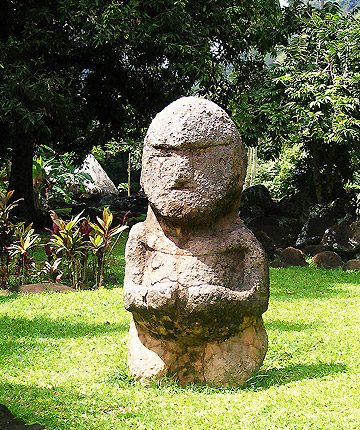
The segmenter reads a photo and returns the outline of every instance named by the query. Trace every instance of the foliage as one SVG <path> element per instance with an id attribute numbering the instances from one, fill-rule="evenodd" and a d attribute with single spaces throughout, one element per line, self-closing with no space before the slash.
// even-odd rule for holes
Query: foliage
<path id="1" fill-rule="evenodd" d="M 108 208 L 104 208 L 102 215 L 102 218 L 97 217 L 97 224 L 90 222 L 89 225 L 93 230 L 89 236 L 90 244 L 90 249 L 95 257 L 95 270 L 96 278 L 95 283 L 98 288 L 103 288 L 104 272 L 108 258 L 111 254 L 121 233 L 127 228 L 127 226 L 121 225 L 117 227 L 110 228 L 113 221 L 113 216 Z"/>
<path id="2" fill-rule="evenodd" d="M 82 212 L 69 221 L 65 221 L 58 217 L 55 212 L 51 212 L 53 223 L 54 221 L 54 231 L 49 241 L 50 251 L 54 250 L 57 257 L 64 258 L 66 259 L 66 264 L 70 270 L 72 285 L 75 289 L 80 289 L 81 275 L 85 269 L 83 262 L 83 258 L 86 254 L 86 243 L 80 229 L 81 216 Z"/>
<path id="3" fill-rule="evenodd" d="M 324 10 L 308 9 L 298 32 L 291 37 L 287 46 L 281 46 L 283 54 L 270 70 L 267 82 L 258 92 L 255 98 L 258 104 L 257 113 L 260 123 L 265 124 L 261 132 L 264 137 L 269 138 L 279 147 L 302 144 L 310 157 L 314 188 L 318 202 L 329 200 L 338 192 L 337 187 L 345 185 L 351 175 L 349 154 L 359 157 L 357 146 L 360 136 L 359 120 L 360 94 L 359 88 L 360 76 L 359 59 L 360 29 L 360 18 L 354 15 L 345 15 L 332 3 L 325 5 Z"/>
<path id="4" fill-rule="evenodd" d="M 0 289 L 8 288 L 10 278 L 13 274 L 16 279 L 15 283 L 18 285 L 27 281 L 30 275 L 37 273 L 33 259 L 32 252 L 34 248 L 40 241 L 39 236 L 35 234 L 31 224 L 25 228 L 24 223 L 12 223 L 10 212 L 18 205 L 19 200 L 9 203 L 14 191 L 10 191 L 5 194 L 0 194 Z"/>
<path id="5" fill-rule="evenodd" d="M 255 184 L 261 184 L 265 185 L 273 197 L 278 199 L 295 192 L 300 189 L 299 181 L 305 170 L 304 163 L 308 155 L 306 151 L 301 143 L 297 143 L 292 146 L 288 146 L 284 145 L 277 157 L 276 156 L 271 159 L 258 159 L 255 182 Z"/>
<path id="6" fill-rule="evenodd" d="M 280 13 L 278 0 L 208 0 L 204 2 L 161 0 L 116 2 L 109 0 L 16 1 L 2 0 L 3 5 L 0 26 L 0 125 L 6 132 L 1 147 L 13 147 L 10 185 L 23 200 L 29 213 L 33 210 L 30 174 L 33 148 L 40 144 L 57 145 L 65 152 L 70 147 L 79 150 L 108 142 L 112 139 L 139 138 L 155 113 L 179 96 L 189 94 L 196 83 L 201 94 L 209 93 L 216 94 L 220 102 L 229 96 L 234 87 L 229 85 L 220 92 L 226 69 L 230 64 L 236 65 L 243 82 L 247 79 L 249 72 L 258 68 L 263 54 L 272 47 L 279 37 L 278 24 Z"/>
<path id="7" fill-rule="evenodd" d="M 25 228 L 24 224 L 22 222 L 16 226 L 16 238 L 15 242 L 10 244 L 8 248 L 9 255 L 13 260 L 15 267 L 18 285 L 22 284 L 26 284 L 30 276 L 33 276 L 37 274 L 35 263 L 32 253 L 33 248 L 35 248 L 40 241 L 40 236 L 36 234 L 31 224 Z"/>
<path id="8" fill-rule="evenodd" d="M 127 227 L 123 225 L 111 228 L 113 220 L 113 216 L 108 208 L 104 208 L 101 218 L 97 216 L 97 223 L 93 223 L 83 217 L 81 213 L 69 221 L 65 221 L 57 216 L 55 212 L 51 211 L 51 216 L 54 224 L 52 234 L 46 248 L 46 252 L 49 261 L 45 268 L 45 272 L 49 273 L 51 278 L 58 278 L 62 274 L 58 272 L 61 267 L 65 268 L 67 267 L 73 287 L 79 290 L 87 286 L 89 278 L 89 270 L 92 266 L 95 280 L 95 287 L 100 289 L 103 288 L 104 274 L 108 260 L 121 234 Z M 89 260 L 93 257 L 93 262 Z"/>
<path id="9" fill-rule="evenodd" d="M 38 149 L 33 161 L 33 176 L 34 196 L 37 208 L 46 209 L 55 205 L 60 202 L 73 202 L 74 192 L 84 191 L 83 181 L 93 181 L 90 175 L 83 172 L 79 172 L 77 167 L 73 164 L 74 154 L 72 153 L 57 154 L 52 148 L 42 144 Z"/>
<path id="10" fill-rule="evenodd" d="M 9 205 L 9 201 L 12 196 L 13 192 L 10 191 L 6 194 L 1 194 L 0 197 L 0 288 L 6 288 L 10 275 L 11 271 L 10 264 L 10 254 L 8 248 L 15 240 L 15 226 L 10 220 L 10 214 L 11 210 L 15 208 L 18 202 L 14 202 Z"/>
<path id="11" fill-rule="evenodd" d="M 360 339 L 358 335 L 360 296 L 359 276 L 355 273 L 294 267 L 286 269 L 271 269 L 270 274 L 272 288 L 269 309 L 263 316 L 269 339 L 269 349 L 261 370 L 243 388 L 227 389 L 197 386 L 181 387 L 170 379 L 144 386 L 132 379 L 127 368 L 127 344 L 130 316 L 124 309 L 122 302 L 122 289 L 87 291 L 70 294 L 49 294 L 0 296 L 0 403 L 7 405 L 14 414 L 30 423 L 40 423 L 50 430 L 65 428 L 69 430 L 155 429 L 274 430 L 304 430 L 357 429 L 359 422 L 360 382 Z"/>

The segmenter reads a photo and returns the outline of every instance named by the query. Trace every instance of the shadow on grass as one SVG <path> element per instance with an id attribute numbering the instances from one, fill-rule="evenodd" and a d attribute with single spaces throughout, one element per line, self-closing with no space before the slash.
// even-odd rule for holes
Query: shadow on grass
<path id="1" fill-rule="evenodd" d="M 341 270 L 323 270 L 312 267 L 288 267 L 290 268 L 271 269 L 270 274 L 271 295 L 269 300 L 292 301 L 305 298 L 320 299 L 326 299 L 335 297 L 342 298 L 349 298 L 353 296 L 353 292 L 351 290 L 351 286 L 355 285 L 359 285 L 359 277 L 357 273 L 345 272 Z"/>
<path id="2" fill-rule="evenodd" d="M 291 365 L 281 368 L 268 370 L 264 372 L 260 372 L 249 380 L 242 388 L 246 390 L 255 390 L 255 391 L 267 389 L 273 386 L 278 386 L 285 385 L 292 382 L 309 379 L 316 379 L 331 375 L 342 373 L 347 370 L 347 365 L 337 363 L 332 364 L 324 363 L 319 363 L 317 364 L 305 364 Z"/>
<path id="3" fill-rule="evenodd" d="M 79 419 L 81 415 L 80 408 L 83 407 L 83 413 L 87 412 L 89 408 L 89 398 L 74 391 L 66 389 L 62 387 L 47 388 L 43 388 L 19 384 L 10 384 L 0 384 L 0 403 L 5 404 L 16 418 L 19 418 L 30 424 L 36 423 L 45 426 L 46 428 L 67 429 L 69 424 L 74 420 L 75 415 Z"/>
<path id="4" fill-rule="evenodd" d="M 106 322 L 95 324 L 80 322 L 75 323 L 67 320 L 54 320 L 43 317 L 39 317 L 32 319 L 20 318 L 13 318 L 3 315 L 0 319 L 0 337 L 5 335 L 14 339 L 19 337 L 24 338 L 43 338 L 45 337 L 58 339 L 59 338 L 75 338 L 87 336 L 100 336 L 106 333 L 117 332 L 126 333 L 129 329 L 129 323 L 126 321 L 116 324 Z"/>
<path id="5" fill-rule="evenodd" d="M 19 294 L 13 293 L 8 293 L 7 290 L 0 290 L 0 304 L 4 304 L 8 303 L 17 299 L 18 295 Z"/>
<path id="6" fill-rule="evenodd" d="M 309 365 L 303 364 L 291 365 L 281 368 L 260 372 L 251 378 L 243 386 L 236 386 L 236 383 L 232 388 L 218 387 L 207 385 L 195 384 L 184 387 L 182 387 L 177 383 L 176 378 L 164 378 L 158 381 L 154 381 L 151 387 L 161 390 L 173 392 L 175 394 L 184 391 L 198 392 L 204 394 L 212 394 L 215 392 L 219 393 L 223 392 L 225 393 L 243 391 L 260 391 L 268 389 L 274 386 L 281 386 L 293 382 L 310 379 L 319 379 L 328 376 L 345 372 L 347 369 L 346 365 L 335 363 L 337 364 L 318 363 L 320 364 Z M 123 384 L 134 384 L 134 381 L 124 379 Z"/>
<path id="7" fill-rule="evenodd" d="M 300 323 L 278 320 L 274 320 L 270 321 L 265 321 L 265 326 L 267 330 L 271 330 L 288 331 L 300 332 L 305 330 L 309 330 L 317 328 L 320 325 L 316 323 Z"/>
<path id="8" fill-rule="evenodd" d="M 118 426 L 110 428 L 137 428 L 134 426 L 127 426 L 127 421 L 136 419 L 139 413 L 136 408 L 131 407 L 132 398 L 122 398 L 116 406 L 104 396 L 100 392 L 95 395 L 79 391 L 79 387 L 71 387 L 55 386 L 41 387 L 34 385 L 28 385 L 12 383 L 0 383 L 0 404 L 5 404 L 10 410 L 14 416 L 22 419 L 29 424 L 37 423 L 43 425 L 47 429 L 65 430 L 69 428 L 84 429 L 96 429 L 96 420 L 102 415 L 106 417 L 115 416 Z M 156 419 L 156 411 L 152 419 Z M 0 429 L 3 429 L 0 422 Z"/>

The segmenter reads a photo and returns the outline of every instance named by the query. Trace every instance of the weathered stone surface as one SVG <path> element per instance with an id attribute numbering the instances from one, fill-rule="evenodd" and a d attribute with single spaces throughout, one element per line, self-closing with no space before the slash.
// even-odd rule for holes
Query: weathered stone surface
<path id="1" fill-rule="evenodd" d="M 189 98 L 182 98 L 171 104 L 156 116 L 149 128 L 144 144 L 141 184 L 152 208 L 156 207 L 156 212 L 168 221 L 173 221 L 178 224 L 201 223 L 209 222 L 214 215 L 226 214 L 235 206 L 239 206 L 246 160 L 246 155 L 241 143 L 239 134 L 234 124 L 224 111 L 211 102 L 194 98 L 189 103 Z"/>
<path id="2" fill-rule="evenodd" d="M 154 377 L 158 378 L 165 375 L 174 375 L 182 385 L 195 383 L 228 386 L 242 385 L 261 365 L 266 353 L 268 344 L 266 332 L 261 318 L 247 317 L 244 322 L 242 331 L 231 337 L 222 341 L 196 342 L 189 343 L 185 342 L 180 342 L 176 339 L 156 337 L 132 320 L 130 324 L 129 341 L 129 368 L 131 373 L 144 382 Z"/>
<path id="3" fill-rule="evenodd" d="M 315 255 L 312 260 L 315 267 L 325 269 L 335 269 L 343 266 L 343 262 L 341 258 L 337 253 L 330 251 L 324 251 L 326 252 L 322 252 Z"/>
<path id="4" fill-rule="evenodd" d="M 360 222 L 358 221 L 350 224 L 343 224 L 334 226 L 327 230 L 324 235 L 321 244 L 324 245 L 327 249 L 332 250 L 342 255 L 348 256 L 353 255 L 359 251 L 360 251 Z"/>
<path id="5" fill-rule="evenodd" d="M 292 247 L 289 247 L 279 252 L 278 256 L 279 260 L 282 264 L 281 268 L 282 267 L 299 266 L 304 267 L 309 265 L 306 261 L 304 253 L 300 250 Z"/>
<path id="6" fill-rule="evenodd" d="M 144 379 L 154 376 L 159 377 L 165 373 L 176 374 L 182 385 L 196 381 L 228 386 L 230 372 L 240 381 L 259 367 L 266 351 L 266 333 L 263 327 L 261 315 L 267 308 L 269 291 L 268 270 L 265 252 L 251 231 L 244 226 L 237 215 L 246 168 L 246 157 L 239 134 L 227 114 L 212 102 L 191 97 L 178 100 L 160 112 L 153 121 L 145 139 L 141 183 L 150 203 L 146 221 L 134 226 L 130 232 L 126 250 L 126 271 L 124 285 L 124 301 L 126 309 L 132 312 L 134 320 L 130 334 L 129 351 L 129 366 L 133 376 Z"/>
<path id="7" fill-rule="evenodd" d="M 348 261 L 343 265 L 343 270 L 346 271 L 360 271 L 360 260 L 354 259 L 352 259 Z"/>

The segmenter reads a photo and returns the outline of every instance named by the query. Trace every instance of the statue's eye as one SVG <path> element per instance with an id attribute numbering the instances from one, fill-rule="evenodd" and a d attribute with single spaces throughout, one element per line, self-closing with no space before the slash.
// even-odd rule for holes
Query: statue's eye
<path id="1" fill-rule="evenodd" d="M 158 157 L 170 157 L 174 154 L 173 153 L 167 150 L 161 149 L 155 149 L 153 153 L 153 156 Z"/>

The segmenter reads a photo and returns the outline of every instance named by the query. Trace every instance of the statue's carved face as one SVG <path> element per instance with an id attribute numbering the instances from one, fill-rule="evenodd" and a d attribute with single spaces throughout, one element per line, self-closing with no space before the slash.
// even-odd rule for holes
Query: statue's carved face
<path id="1" fill-rule="evenodd" d="M 239 148 L 233 144 L 223 146 L 214 146 L 195 148 L 185 146 L 181 148 L 172 148 L 159 146 L 145 145 L 143 157 L 142 186 L 153 208 L 162 216 L 180 222 L 201 219 L 220 210 L 220 205 L 237 205 L 237 197 L 241 192 L 240 177 L 242 164 L 239 160 Z"/>
<path id="2" fill-rule="evenodd" d="M 173 102 L 157 115 L 152 122 L 145 139 L 143 157 L 141 183 L 153 209 L 162 216 L 177 223 L 193 221 L 208 222 L 211 217 L 233 210 L 239 203 L 240 196 L 246 170 L 246 157 L 239 134 L 234 124 L 225 111 L 210 101 L 192 97 L 186 97 Z"/>

